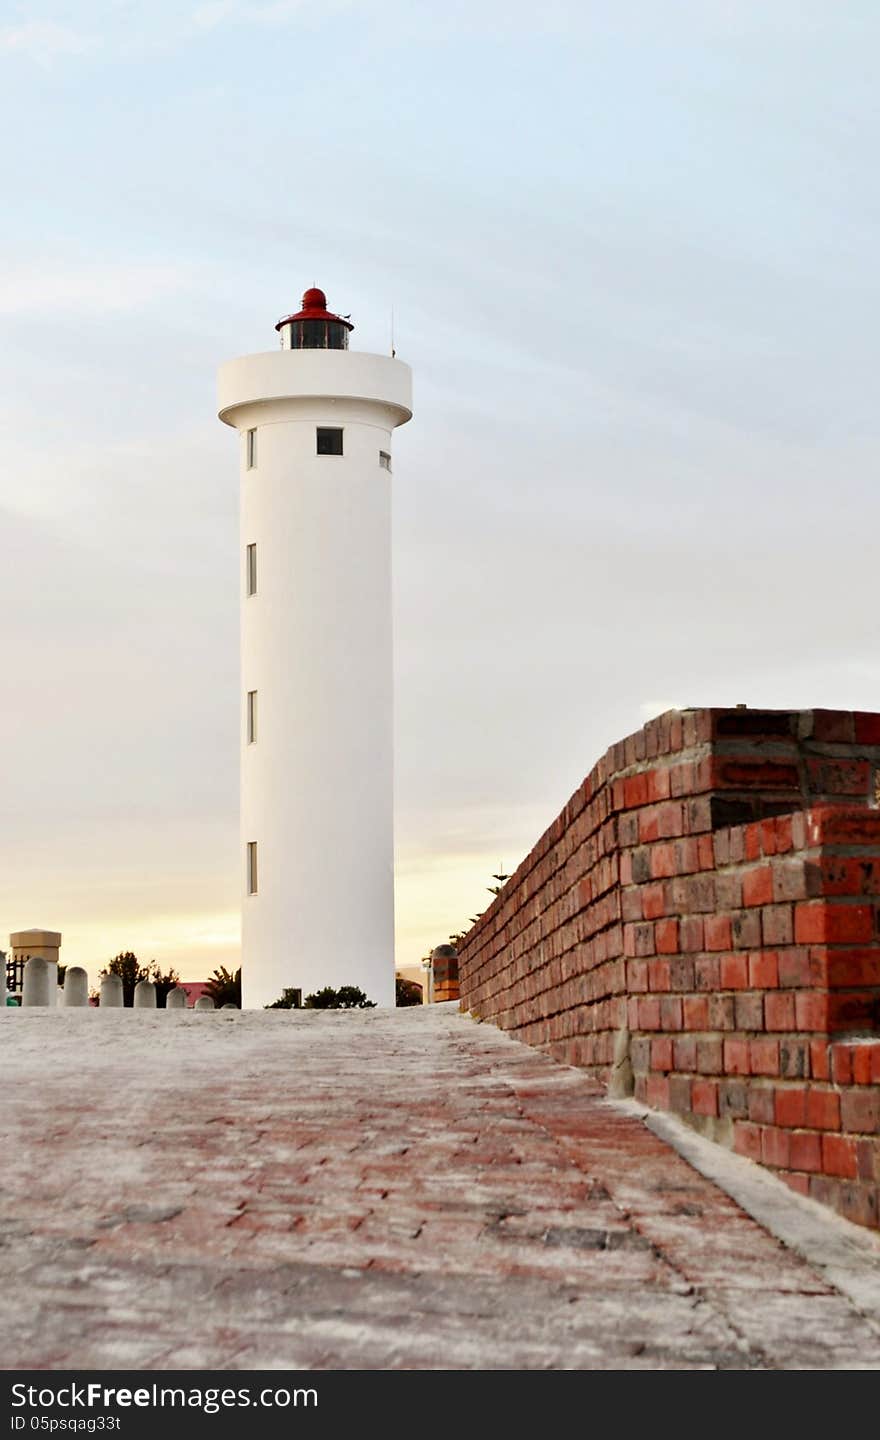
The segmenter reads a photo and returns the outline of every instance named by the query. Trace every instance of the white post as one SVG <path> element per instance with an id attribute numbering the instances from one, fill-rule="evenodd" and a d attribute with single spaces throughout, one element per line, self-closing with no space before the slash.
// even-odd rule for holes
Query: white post
<path id="1" fill-rule="evenodd" d="M 121 977 L 115 974 L 109 974 L 102 977 L 100 989 L 100 1008 L 122 1008 L 124 1004 L 124 998 L 123 983 Z"/>
<path id="2" fill-rule="evenodd" d="M 49 1007 L 55 1004 L 55 998 L 52 992 L 53 987 L 57 989 L 56 980 L 57 966 L 41 957 L 33 957 L 26 962 L 24 969 L 22 1007 Z"/>
<path id="3" fill-rule="evenodd" d="M 198 1011 L 213 1011 L 215 1007 L 213 997 L 203 994 L 197 999 L 193 1008 Z"/>
<path id="4" fill-rule="evenodd" d="M 148 980 L 142 980 L 135 986 L 134 997 L 134 1008 L 143 1008 L 156 1009 L 156 991 L 154 983 Z"/>
<path id="5" fill-rule="evenodd" d="M 187 1005 L 187 992 L 182 986 L 174 986 L 168 993 L 166 997 L 166 1009 L 171 1010 L 186 1009 Z"/>
<path id="6" fill-rule="evenodd" d="M 63 994 L 63 1003 L 65 1007 L 83 1007 L 88 1006 L 88 973 L 83 967 L 73 966 L 67 969 L 65 974 Z"/>

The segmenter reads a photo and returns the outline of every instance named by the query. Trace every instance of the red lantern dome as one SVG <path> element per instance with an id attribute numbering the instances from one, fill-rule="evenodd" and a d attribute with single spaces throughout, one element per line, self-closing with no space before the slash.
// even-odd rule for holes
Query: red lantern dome
<path id="1" fill-rule="evenodd" d="M 301 310 L 280 320 L 274 328 L 282 334 L 282 348 L 299 349 L 348 349 L 348 334 L 355 326 L 346 318 L 328 311 L 325 292 L 313 286 L 303 293 Z"/>

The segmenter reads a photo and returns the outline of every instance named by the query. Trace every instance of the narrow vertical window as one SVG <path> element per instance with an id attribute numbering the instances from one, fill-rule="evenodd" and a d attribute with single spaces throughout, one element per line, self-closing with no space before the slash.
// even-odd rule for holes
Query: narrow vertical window
<path id="1" fill-rule="evenodd" d="M 257 548 L 255 543 L 247 544 L 246 551 L 246 593 L 249 597 L 255 595 L 257 591 Z"/>
<path id="2" fill-rule="evenodd" d="M 258 885 L 257 858 L 257 841 L 252 841 L 247 843 L 247 894 L 252 895 L 257 893 Z"/>
<path id="3" fill-rule="evenodd" d="M 247 698 L 247 740 L 249 744 L 255 742 L 256 738 L 257 712 L 257 690 L 248 691 Z"/>
<path id="4" fill-rule="evenodd" d="M 257 459 L 257 432 L 254 427 L 246 432 L 246 465 L 247 469 L 252 469 L 256 467 Z"/>
<path id="5" fill-rule="evenodd" d="M 390 453 L 380 450 L 379 453 L 379 465 L 389 471 L 391 470 L 391 458 Z"/>

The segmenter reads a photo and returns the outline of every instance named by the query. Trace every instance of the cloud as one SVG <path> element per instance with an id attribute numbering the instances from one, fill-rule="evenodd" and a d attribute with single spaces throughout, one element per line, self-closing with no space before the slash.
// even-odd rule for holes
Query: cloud
<path id="1" fill-rule="evenodd" d="M 32 20 L 17 26 L 7 26 L 0 30 L 0 54 L 4 53 L 25 55 L 34 62 L 44 65 L 50 64 L 56 57 L 63 56 L 81 55 L 94 48 L 95 42 L 94 38 L 66 26 L 47 20 Z"/>
<path id="2" fill-rule="evenodd" d="M 101 261 L 78 263 L 50 261 L 6 261 L 0 267 L 0 315 L 42 315 L 98 311 L 104 314 L 138 309 L 179 290 L 190 279 L 188 266 L 150 263 L 124 263 Z"/>

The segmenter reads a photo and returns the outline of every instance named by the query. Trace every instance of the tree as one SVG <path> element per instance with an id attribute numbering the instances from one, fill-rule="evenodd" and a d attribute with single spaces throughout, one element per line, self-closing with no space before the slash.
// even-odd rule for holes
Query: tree
<path id="1" fill-rule="evenodd" d="M 157 963 L 153 961 L 150 966 L 147 978 L 153 982 L 156 988 L 156 999 L 158 1008 L 167 1008 L 166 1004 L 168 992 L 179 984 L 180 977 L 178 972 L 172 968 L 164 973 L 160 971 Z"/>
<path id="2" fill-rule="evenodd" d="M 232 1003 L 241 1008 L 242 999 L 241 994 L 241 968 L 237 969 L 234 974 L 222 966 L 216 968 L 206 983 L 204 993 L 214 999 L 215 1007 L 220 1008 L 223 1004 Z"/>
<path id="3" fill-rule="evenodd" d="M 179 983 L 179 974 L 172 968 L 163 974 L 155 960 L 146 966 L 142 966 L 134 952 L 122 952 L 109 962 L 100 973 L 102 977 L 111 974 L 119 975 L 123 985 L 123 1003 L 125 1007 L 133 1008 L 135 988 L 143 980 L 150 980 L 156 986 L 156 1000 L 158 1008 L 165 1008 L 167 993 Z"/>
<path id="4" fill-rule="evenodd" d="M 301 990 L 291 987 L 287 987 L 282 991 L 282 995 L 274 1002 L 264 1007 L 267 1009 L 280 1009 L 301 1008 L 302 997 Z"/>
<path id="5" fill-rule="evenodd" d="M 132 952 L 122 952 L 109 962 L 100 973 L 102 977 L 113 974 L 121 977 L 123 988 L 123 1003 L 125 1007 L 132 1007 L 134 1002 L 134 992 L 137 985 L 140 981 L 149 978 L 149 967 L 142 967 L 136 955 Z"/>
<path id="6" fill-rule="evenodd" d="M 422 986 L 416 982 L 407 979 L 401 976 L 396 976 L 396 1006 L 401 1007 L 422 1005 L 423 995 Z"/>
<path id="7" fill-rule="evenodd" d="M 365 994 L 359 987 L 351 986 L 342 986 L 337 990 L 328 986 L 307 996 L 303 1003 L 305 1008 L 315 1008 L 319 1009 L 328 1008 L 344 1009 L 357 1008 L 375 1008 L 375 1003 L 368 1000 Z"/>

